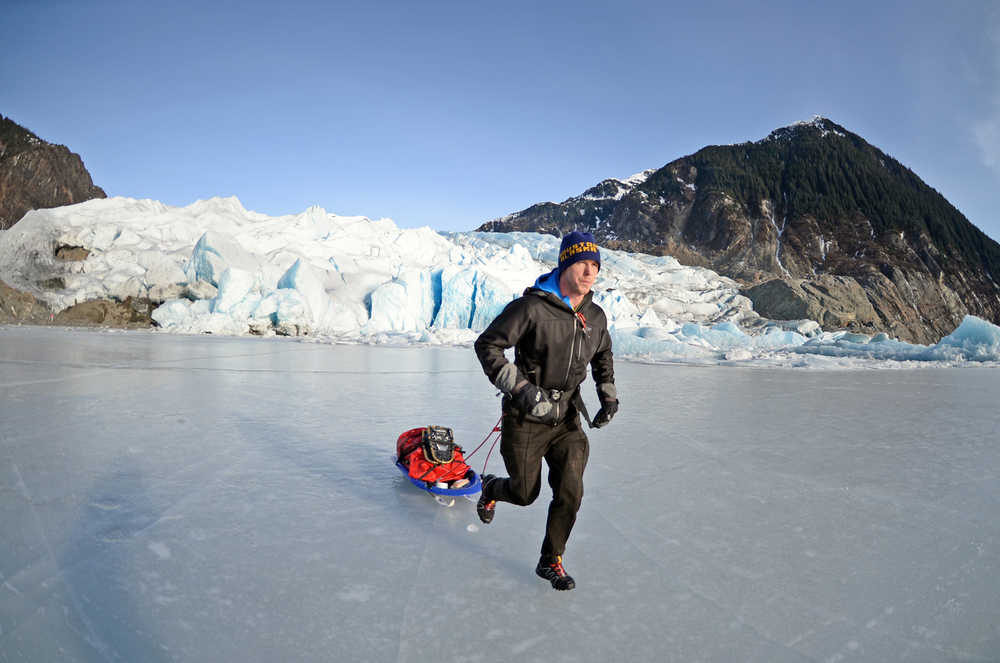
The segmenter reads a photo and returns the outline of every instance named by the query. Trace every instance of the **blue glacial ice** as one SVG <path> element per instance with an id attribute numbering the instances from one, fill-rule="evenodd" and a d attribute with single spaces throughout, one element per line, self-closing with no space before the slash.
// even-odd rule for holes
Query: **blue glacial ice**
<path id="1" fill-rule="evenodd" d="M 295 216 L 271 217 L 244 210 L 235 198 L 207 200 L 179 209 L 148 201 L 114 198 L 30 213 L 12 230 L 0 235 L 0 276 L 16 287 L 57 275 L 65 278 L 66 290 L 39 293 L 56 310 L 88 298 L 160 295 L 163 301 L 152 317 L 163 330 L 188 333 L 305 335 L 334 341 L 451 344 L 469 344 L 512 299 L 556 264 L 559 239 L 532 233 L 437 233 L 428 228 L 401 230 L 390 220 L 337 216 L 315 207 Z M 905 343 L 881 334 L 870 336 L 842 331 L 822 331 L 814 320 L 770 321 L 761 318 L 733 281 L 707 269 L 680 265 L 676 259 L 602 249 L 602 266 L 594 296 L 607 315 L 616 355 L 651 361 L 724 362 L 787 366 L 848 367 L 870 362 L 1000 363 L 1000 327 L 969 315 L 955 331 L 932 346 Z M 82 246 L 91 252 L 81 267 L 72 268 L 41 259 L 44 247 L 61 243 Z"/>

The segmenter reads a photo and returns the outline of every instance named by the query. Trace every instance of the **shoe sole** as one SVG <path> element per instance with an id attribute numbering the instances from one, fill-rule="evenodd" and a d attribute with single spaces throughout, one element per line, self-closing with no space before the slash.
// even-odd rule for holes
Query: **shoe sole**
<path id="1" fill-rule="evenodd" d="M 548 578 L 544 573 L 536 569 L 536 575 L 537 575 L 544 580 L 549 581 L 553 588 L 559 591 L 568 591 L 575 588 L 575 581 L 569 576 L 565 587 L 558 587 L 557 584 L 564 577 L 557 577 L 553 579 Z"/>

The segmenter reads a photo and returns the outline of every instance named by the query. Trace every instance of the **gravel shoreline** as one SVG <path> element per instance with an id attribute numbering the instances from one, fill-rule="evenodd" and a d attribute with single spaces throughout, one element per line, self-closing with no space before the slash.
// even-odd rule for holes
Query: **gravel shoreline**
<path id="1" fill-rule="evenodd" d="M 74 305 L 56 313 L 41 301 L 29 293 L 15 289 L 0 280 L 0 324 L 16 324 L 95 327 L 109 327 L 126 329 L 139 328 L 150 328 L 155 326 L 150 314 L 156 306 L 148 300 L 128 298 L 124 301 L 106 300 L 93 300 Z"/>

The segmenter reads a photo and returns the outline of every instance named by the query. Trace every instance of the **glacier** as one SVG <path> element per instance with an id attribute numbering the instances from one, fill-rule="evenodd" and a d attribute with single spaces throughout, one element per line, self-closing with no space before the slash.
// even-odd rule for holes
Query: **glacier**
<path id="1" fill-rule="evenodd" d="M 534 233 L 440 233 L 429 228 L 401 229 L 391 220 L 332 214 L 316 206 L 297 214 L 273 217 L 246 210 L 236 197 L 210 199 L 175 208 L 156 201 L 116 197 L 28 213 L 17 225 L 0 234 L 0 280 L 33 293 L 57 311 L 88 299 L 148 298 L 161 303 L 151 314 L 157 325 L 166 332 L 297 336 L 330 343 L 466 345 L 514 298 L 556 264 L 559 239 Z M 595 289 L 595 301 L 606 310 L 616 355 L 642 361 L 828 368 L 864 366 L 995 365 L 1000 361 L 1000 327 L 969 315 L 953 333 L 931 346 L 908 344 L 881 334 L 870 336 L 843 331 L 825 332 L 812 320 L 776 321 L 760 317 L 734 281 L 705 268 L 684 266 L 674 259 L 602 249 L 602 267 Z M 64 262 L 54 258 L 57 247 L 80 247 L 90 252 L 83 261 Z M 38 283 L 55 279 L 64 286 L 57 290 L 39 288 Z"/>

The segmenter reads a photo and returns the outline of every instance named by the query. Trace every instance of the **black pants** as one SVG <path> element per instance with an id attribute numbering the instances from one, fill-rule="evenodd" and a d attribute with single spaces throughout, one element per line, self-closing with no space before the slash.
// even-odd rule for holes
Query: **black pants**
<path id="1" fill-rule="evenodd" d="M 544 457 L 549 469 L 548 481 L 553 495 L 549 506 L 545 537 L 540 551 L 543 556 L 552 557 L 564 554 L 567 540 L 574 525 L 583 495 L 583 475 L 589 454 L 589 442 L 580 425 L 579 416 L 575 413 L 557 426 L 520 421 L 517 415 L 505 413 L 502 422 L 501 451 L 509 477 L 491 482 L 486 498 L 522 506 L 531 505 L 539 495 L 541 484 L 541 462 Z"/>

